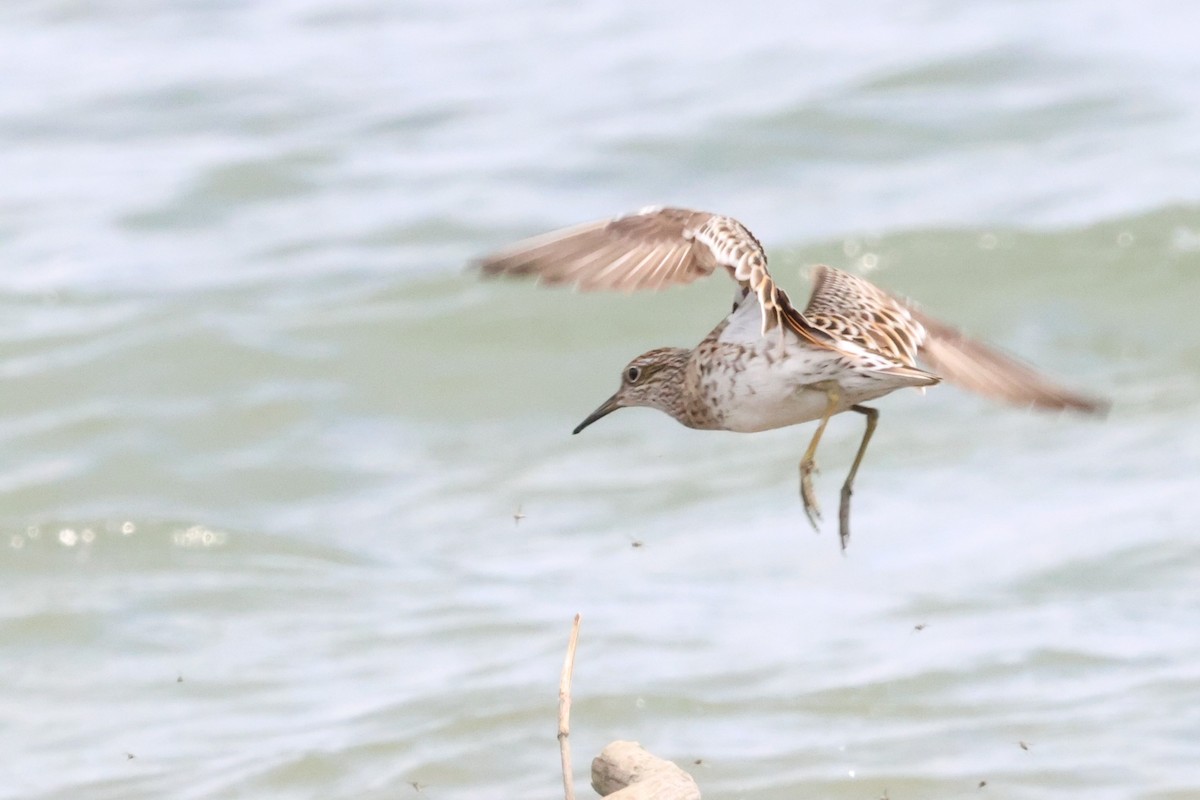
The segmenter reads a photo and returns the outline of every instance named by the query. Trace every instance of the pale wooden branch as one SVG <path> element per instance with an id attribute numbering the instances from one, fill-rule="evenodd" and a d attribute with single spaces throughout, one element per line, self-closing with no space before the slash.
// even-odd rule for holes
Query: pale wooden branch
<path id="1" fill-rule="evenodd" d="M 601 796 L 615 800 L 701 800 L 699 788 L 691 776 L 675 764 L 650 754 L 636 742 L 616 741 L 609 744 L 592 762 L 592 786 Z M 560 750 L 565 800 L 575 800 L 573 775 L 569 740 L 570 728 L 571 685 L 581 620 L 581 614 L 575 614 L 559 684 L 558 736 Z"/>
<path id="2" fill-rule="evenodd" d="M 694 779 L 685 771 L 672 762 L 657 757 L 645 750 L 637 742 L 613 741 L 592 761 L 592 785 L 596 792 L 608 800 L 701 800 L 700 790 Z"/>
<path id="3" fill-rule="evenodd" d="M 581 615 L 577 613 L 574 618 L 568 646 L 560 678 L 559 691 L 558 736 L 562 766 L 565 800 L 575 800 L 569 738 L 569 723 L 571 699 L 571 683 L 581 620 Z"/>

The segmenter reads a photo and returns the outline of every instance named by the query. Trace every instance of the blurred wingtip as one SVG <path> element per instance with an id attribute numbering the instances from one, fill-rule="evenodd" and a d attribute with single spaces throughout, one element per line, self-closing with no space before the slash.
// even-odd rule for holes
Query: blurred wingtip
<path id="1" fill-rule="evenodd" d="M 485 278 L 493 278 L 501 275 L 506 272 L 503 265 L 503 260 L 495 254 L 478 256 L 468 261 L 466 267 L 467 272 L 473 273 Z"/>
<path id="2" fill-rule="evenodd" d="M 1111 400 L 1107 398 L 1093 397 L 1082 397 L 1082 403 L 1078 405 L 1072 406 L 1073 409 L 1100 419 L 1106 419 L 1111 411 L 1113 404 Z"/>
<path id="3" fill-rule="evenodd" d="M 921 355 L 939 375 L 951 382 L 980 394 L 1012 404 L 1048 411 L 1072 411 L 1102 418 L 1108 414 L 1112 404 L 1108 399 L 1084 394 L 1063 387 L 1029 366 L 988 345 L 968 337 L 958 330 L 937 321 L 911 307 L 909 308 L 926 329 L 927 337 L 922 346 Z"/>

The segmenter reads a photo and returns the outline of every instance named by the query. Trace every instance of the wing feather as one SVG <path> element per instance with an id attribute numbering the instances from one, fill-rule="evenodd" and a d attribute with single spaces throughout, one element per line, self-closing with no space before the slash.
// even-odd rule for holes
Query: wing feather
<path id="1" fill-rule="evenodd" d="M 1089 413 L 1102 413 L 1108 408 L 1105 401 L 1080 394 L 1057 384 L 1031 367 L 931 317 L 908 300 L 891 295 L 862 278 L 822 265 L 814 269 L 812 297 L 804 312 L 811 324 L 822 329 L 838 343 L 848 342 L 873 354 L 892 360 L 903 369 L 915 369 L 918 359 L 933 370 L 937 376 L 968 390 L 1011 404 L 1049 409 L 1073 409 Z"/>
<path id="2" fill-rule="evenodd" d="M 732 218 L 699 211 L 674 208 L 653 208 L 611 220 L 580 225 L 526 240 L 476 262 L 485 275 L 533 276 L 547 285 L 572 284 L 584 291 L 603 290 L 635 291 L 684 284 L 709 275 L 718 267 L 724 267 L 742 288 L 755 293 L 761 307 L 763 335 L 781 324 L 817 347 L 831 347 L 827 336 L 794 308 L 769 274 L 765 252 L 759 242 L 743 225 Z"/>
<path id="3" fill-rule="evenodd" d="M 898 365 L 914 368 L 919 348 L 925 340 L 925 331 L 904 305 L 863 278 L 823 265 L 817 265 L 812 272 L 813 291 L 804 314 L 811 324 L 821 329 L 836 341 L 851 344 Z"/>
<path id="4" fill-rule="evenodd" d="M 1068 409 L 1094 414 L 1106 414 L 1110 404 L 1104 399 L 1088 396 L 1059 385 L 1031 367 L 989 345 L 969 337 L 960 331 L 935 319 L 915 308 L 911 308 L 913 316 L 926 329 L 927 337 L 921 349 L 921 358 L 948 381 L 968 390 L 1015 405 L 1035 407 L 1050 410 Z"/>

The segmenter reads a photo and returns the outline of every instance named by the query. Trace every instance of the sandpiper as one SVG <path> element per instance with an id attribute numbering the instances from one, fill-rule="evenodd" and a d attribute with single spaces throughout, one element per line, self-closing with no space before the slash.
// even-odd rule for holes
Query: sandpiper
<path id="1" fill-rule="evenodd" d="M 651 207 L 630 215 L 560 230 L 517 243 L 477 262 L 484 275 L 536 276 L 540 283 L 573 285 L 584 291 L 657 289 L 693 281 L 723 267 L 738 284 L 732 311 L 695 348 L 657 348 L 637 356 L 622 369 L 620 389 L 575 427 L 574 434 L 621 407 L 646 406 L 660 409 L 690 428 L 753 432 L 820 420 L 799 464 L 801 502 L 815 528 L 821 516 L 812 486 L 816 450 L 831 416 L 849 410 L 866 416 L 865 431 L 840 494 L 839 531 L 843 550 L 849 541 L 849 509 L 854 480 L 880 416 L 877 409 L 862 404 L 904 387 L 926 388 L 944 380 L 1015 405 L 1102 413 L 1107 403 L 1060 387 L 1030 368 L 928 316 L 909 301 L 887 293 L 862 278 L 822 265 L 813 269 L 811 298 L 801 313 L 768 273 L 765 249 L 747 228 L 731 217 L 686 209 Z"/>

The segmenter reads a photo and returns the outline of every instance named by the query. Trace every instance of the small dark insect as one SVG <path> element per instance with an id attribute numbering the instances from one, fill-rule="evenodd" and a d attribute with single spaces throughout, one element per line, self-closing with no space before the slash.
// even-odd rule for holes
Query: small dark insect
<path id="1" fill-rule="evenodd" d="M 913 630 L 914 632 L 918 632 L 922 631 L 927 627 L 927 623 L 921 623 L 914 625 Z"/>
<path id="2" fill-rule="evenodd" d="M 184 680 L 181 674 L 177 676 L 176 682 L 181 684 Z"/>
<path id="3" fill-rule="evenodd" d="M 644 547 L 644 543 L 640 540 L 634 540 L 631 542 L 631 546 L 636 549 Z"/>
<path id="4" fill-rule="evenodd" d="M 1021 749 L 1025 751 L 1029 751 L 1029 744 L 1024 741 L 1019 741 L 1018 744 Z"/>
<path id="5" fill-rule="evenodd" d="M 987 783 L 987 781 L 982 779 L 979 783 L 978 788 L 982 789 L 982 788 L 986 787 Z"/>
<path id="6" fill-rule="evenodd" d="M 427 785 L 414 781 L 409 783 L 416 792 L 421 792 Z"/>
<path id="7" fill-rule="evenodd" d="M 126 754 L 127 760 L 131 760 L 135 758 L 136 758 L 135 754 L 128 752 Z"/>
<path id="8" fill-rule="evenodd" d="M 693 761 L 694 766 L 695 765 L 703 765 L 703 762 L 704 763 L 702 758 L 698 758 Z"/>

